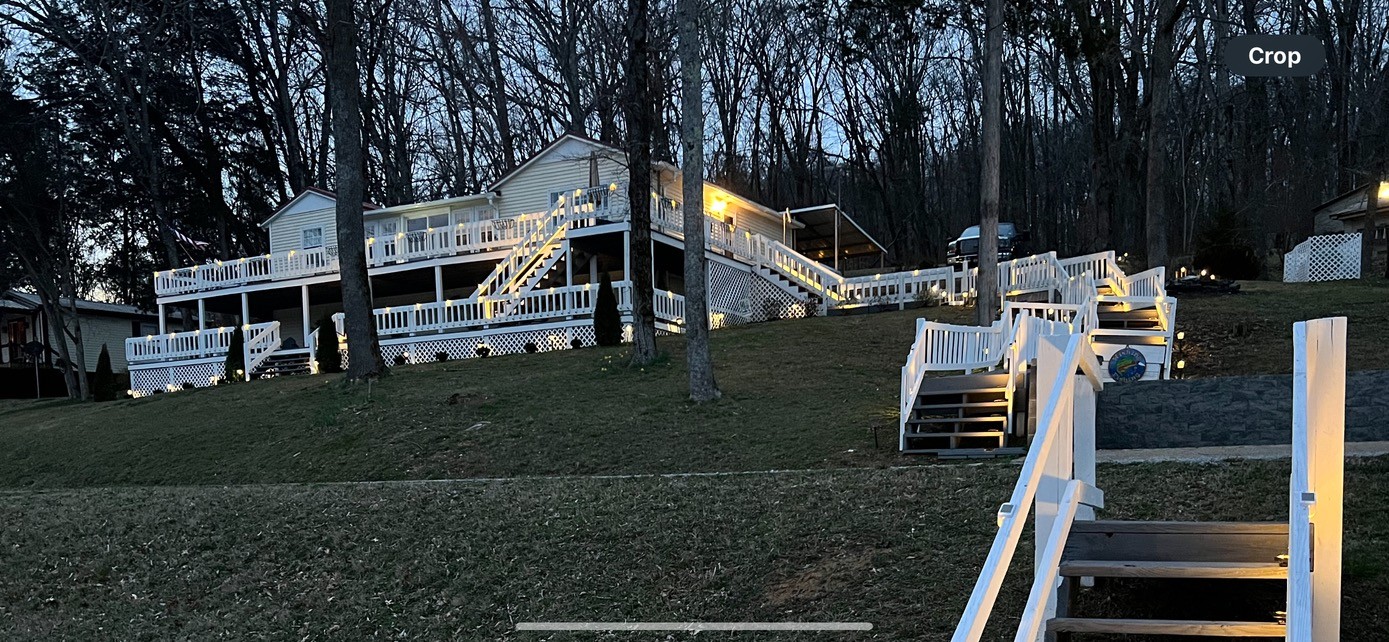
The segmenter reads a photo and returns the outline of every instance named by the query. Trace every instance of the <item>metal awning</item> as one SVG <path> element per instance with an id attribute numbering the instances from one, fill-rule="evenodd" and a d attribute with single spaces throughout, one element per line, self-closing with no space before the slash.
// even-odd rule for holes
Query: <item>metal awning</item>
<path id="1" fill-rule="evenodd" d="M 877 257 L 881 259 L 886 253 L 885 248 L 873 238 L 850 216 L 835 204 L 816 206 L 790 210 L 788 214 L 793 220 L 801 222 L 806 227 L 795 231 L 795 249 L 808 257 L 830 265 L 838 271 L 840 259 L 864 257 Z"/>

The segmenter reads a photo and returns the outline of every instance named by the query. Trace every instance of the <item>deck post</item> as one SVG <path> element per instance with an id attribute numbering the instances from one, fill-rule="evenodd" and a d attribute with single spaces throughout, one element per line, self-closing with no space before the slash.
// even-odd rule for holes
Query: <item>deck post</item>
<path id="1" fill-rule="evenodd" d="M 442 271 L 442 265 L 435 265 L 433 269 L 435 288 L 435 301 L 438 303 L 442 303 L 444 299 L 444 293 Z"/>
<path id="2" fill-rule="evenodd" d="M 840 269 L 839 261 L 840 251 L 840 213 L 837 207 L 834 210 L 834 252 L 833 267 L 837 273 Z"/>
<path id="3" fill-rule="evenodd" d="M 1088 378 L 1078 374 L 1076 381 L 1075 405 L 1073 409 L 1074 419 L 1074 463 L 1074 478 L 1092 487 L 1096 487 L 1096 406 L 1097 394 Z M 1095 519 L 1094 508 L 1088 505 L 1082 504 L 1078 507 L 1076 521 L 1090 521 Z"/>
<path id="4" fill-rule="evenodd" d="M 1035 527 L 1034 531 L 1036 551 L 1044 551 L 1054 522 L 1059 513 L 1066 485 L 1072 477 L 1071 461 L 1072 445 L 1072 429 L 1074 398 L 1064 399 L 1057 411 L 1060 415 L 1050 449 L 1042 463 L 1043 472 L 1035 495 L 1034 508 Z M 1074 381 L 1075 374 L 1060 372 L 1067 344 L 1073 335 L 1050 335 L 1041 337 L 1037 350 L 1037 398 L 1041 400 L 1050 399 L 1056 386 L 1065 384 L 1063 374 Z M 1039 571 L 1043 560 L 1039 556 L 1035 561 Z M 1039 424 L 1039 432 L 1046 429 Z M 1038 421 L 1045 421 L 1047 417 L 1041 417 Z"/>
<path id="5" fill-rule="evenodd" d="M 245 291 L 240 294 L 241 308 L 241 325 L 245 326 L 250 324 L 249 309 L 248 295 Z"/>
<path id="6" fill-rule="evenodd" d="M 166 311 L 166 305 L 163 303 L 158 303 L 158 330 L 160 335 L 163 335 L 167 333 Z"/>
<path id="7" fill-rule="evenodd" d="M 200 332 L 206 329 L 205 320 L 205 315 L 206 311 L 205 306 L 205 299 L 199 298 L 197 302 L 198 325 L 197 328 Z"/>
<path id="8" fill-rule="evenodd" d="M 309 348 L 309 339 L 312 332 L 310 314 L 310 301 L 308 284 L 303 284 L 301 288 L 302 323 L 303 329 L 304 346 Z"/>
<path id="9" fill-rule="evenodd" d="M 565 298 L 566 310 L 573 311 L 575 307 L 575 300 L 574 293 L 572 289 L 573 283 L 573 249 L 566 239 L 564 244 L 565 280 L 566 291 L 567 293 Z M 566 318 L 573 319 L 573 315 L 566 315 Z"/>
<path id="10" fill-rule="evenodd" d="M 628 229 L 623 232 L 623 280 L 631 282 L 630 262 L 631 264 L 630 237 L 630 224 Z"/>

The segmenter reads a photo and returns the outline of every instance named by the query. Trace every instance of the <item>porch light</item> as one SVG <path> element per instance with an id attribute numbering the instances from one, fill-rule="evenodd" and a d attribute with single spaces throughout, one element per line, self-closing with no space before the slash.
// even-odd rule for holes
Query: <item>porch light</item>
<path id="1" fill-rule="evenodd" d="M 419 310 L 422 308 L 422 304 L 420 303 L 415 304 L 415 310 Z"/>
<path id="2" fill-rule="evenodd" d="M 250 324 L 244 324 L 243 326 L 243 330 L 245 331 L 249 331 L 250 327 L 251 327 Z"/>
<path id="3" fill-rule="evenodd" d="M 268 253 L 264 255 L 264 258 L 269 259 L 273 258 L 272 257 L 272 255 Z"/>
<path id="4" fill-rule="evenodd" d="M 239 259 L 240 264 L 241 263 L 245 263 L 246 259 L 247 258 L 243 257 Z"/>
<path id="5" fill-rule="evenodd" d="M 375 238 L 376 237 L 369 237 L 366 241 L 367 245 L 371 245 L 374 244 Z"/>
<path id="6" fill-rule="evenodd" d="M 434 229 L 433 227 L 429 227 L 428 229 L 427 227 L 427 233 L 431 233 L 435 230 Z"/>
<path id="7" fill-rule="evenodd" d="M 216 265 L 220 267 L 223 263 L 222 260 L 219 259 L 215 261 Z"/>
<path id="8" fill-rule="evenodd" d="M 709 208 L 712 213 L 721 214 L 727 209 L 727 201 L 720 199 L 715 199 Z"/>
<path id="9" fill-rule="evenodd" d="M 403 232 L 398 232 L 396 236 L 398 237 L 396 238 L 404 238 L 402 237 L 406 234 Z"/>
<path id="10" fill-rule="evenodd" d="M 295 255 L 296 251 L 297 250 L 290 250 L 287 256 L 291 257 Z"/>
<path id="11" fill-rule="evenodd" d="M 615 182 L 609 185 L 609 190 L 612 191 L 616 191 L 618 186 Z"/>
<path id="12" fill-rule="evenodd" d="M 384 314 L 385 313 L 390 313 L 391 309 L 392 308 L 388 306 L 383 309 Z"/>
<path id="13" fill-rule="evenodd" d="M 1200 275 L 1202 277 L 1204 277 L 1208 275 L 1208 270 L 1205 269 L 1201 270 Z"/>
<path id="14" fill-rule="evenodd" d="M 576 198 L 581 196 L 583 194 L 583 190 L 580 188 L 575 190 L 574 195 Z"/>

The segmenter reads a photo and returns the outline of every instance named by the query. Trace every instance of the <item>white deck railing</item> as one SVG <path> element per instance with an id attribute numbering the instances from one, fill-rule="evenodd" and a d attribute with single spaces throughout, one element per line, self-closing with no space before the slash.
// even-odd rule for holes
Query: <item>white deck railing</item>
<path id="1" fill-rule="evenodd" d="M 1309 642 L 1340 639 L 1340 622 L 1345 443 L 1344 439 L 1346 376 L 1346 317 L 1333 317 L 1294 324 L 1293 421 L 1293 452 L 1289 499 L 1290 527 L 1288 577 L 1287 639 L 1294 642 Z"/>
<path id="2" fill-rule="evenodd" d="M 247 333 L 244 345 L 245 353 L 244 357 L 245 369 L 244 375 L 248 381 L 253 375 L 257 367 L 281 346 L 280 324 L 277 320 L 259 325 L 258 329 L 253 325 L 253 331 Z M 229 377 L 235 373 L 228 373 Z"/>
<path id="3" fill-rule="evenodd" d="M 1104 496 L 1094 485 L 1094 413 L 1095 395 L 1103 386 L 1086 336 L 1079 334 L 1044 337 L 1037 353 L 1039 398 L 1044 400 L 1035 435 L 1009 501 L 1001 506 L 997 514 L 998 531 L 952 640 L 956 642 L 973 642 L 980 639 L 1018 545 L 1030 510 L 1035 514 L 1035 531 L 1039 543 L 1037 559 L 1043 572 L 1060 556 L 1071 521 L 1076 517 L 1092 518 L 1092 512 L 1081 507 L 1101 508 Z M 1036 641 L 1036 633 L 1054 611 L 1055 573 L 1039 573 L 1019 626 L 1017 640 Z"/>
<path id="4" fill-rule="evenodd" d="M 128 363 L 136 363 L 217 357 L 227 354 L 235 326 L 226 326 L 205 329 L 128 338 L 125 342 L 125 350 Z M 270 322 L 243 326 L 243 338 L 254 335 L 273 325 L 278 327 L 278 322 Z"/>

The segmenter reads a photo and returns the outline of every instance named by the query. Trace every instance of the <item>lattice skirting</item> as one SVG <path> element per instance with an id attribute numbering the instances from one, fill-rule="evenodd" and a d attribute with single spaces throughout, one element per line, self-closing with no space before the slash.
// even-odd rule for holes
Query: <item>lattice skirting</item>
<path id="1" fill-rule="evenodd" d="M 1360 278 L 1361 248 L 1361 233 L 1312 236 L 1284 256 L 1284 282 L 1310 282 L 1355 279 Z"/>
<path id="2" fill-rule="evenodd" d="M 173 365 L 162 365 L 150 367 L 132 367 L 129 371 L 131 382 L 130 391 L 133 396 L 139 397 L 161 392 L 179 391 L 188 385 L 195 387 L 209 387 L 224 377 L 224 361 L 216 360 Z"/>
<path id="3" fill-rule="evenodd" d="M 382 356 L 388 366 L 438 361 L 443 354 L 448 360 L 561 350 L 595 346 L 595 335 L 591 322 L 582 325 L 515 331 L 501 331 L 455 335 L 443 335 L 435 339 L 427 335 L 381 342 Z M 624 331 L 624 338 L 630 341 L 630 325 Z"/>
<path id="4" fill-rule="evenodd" d="M 710 261 L 708 288 L 710 295 L 711 324 L 714 329 L 719 328 L 778 319 L 802 318 L 813 315 L 816 306 L 811 301 L 797 298 L 759 274 L 734 268 L 721 262 Z"/>

